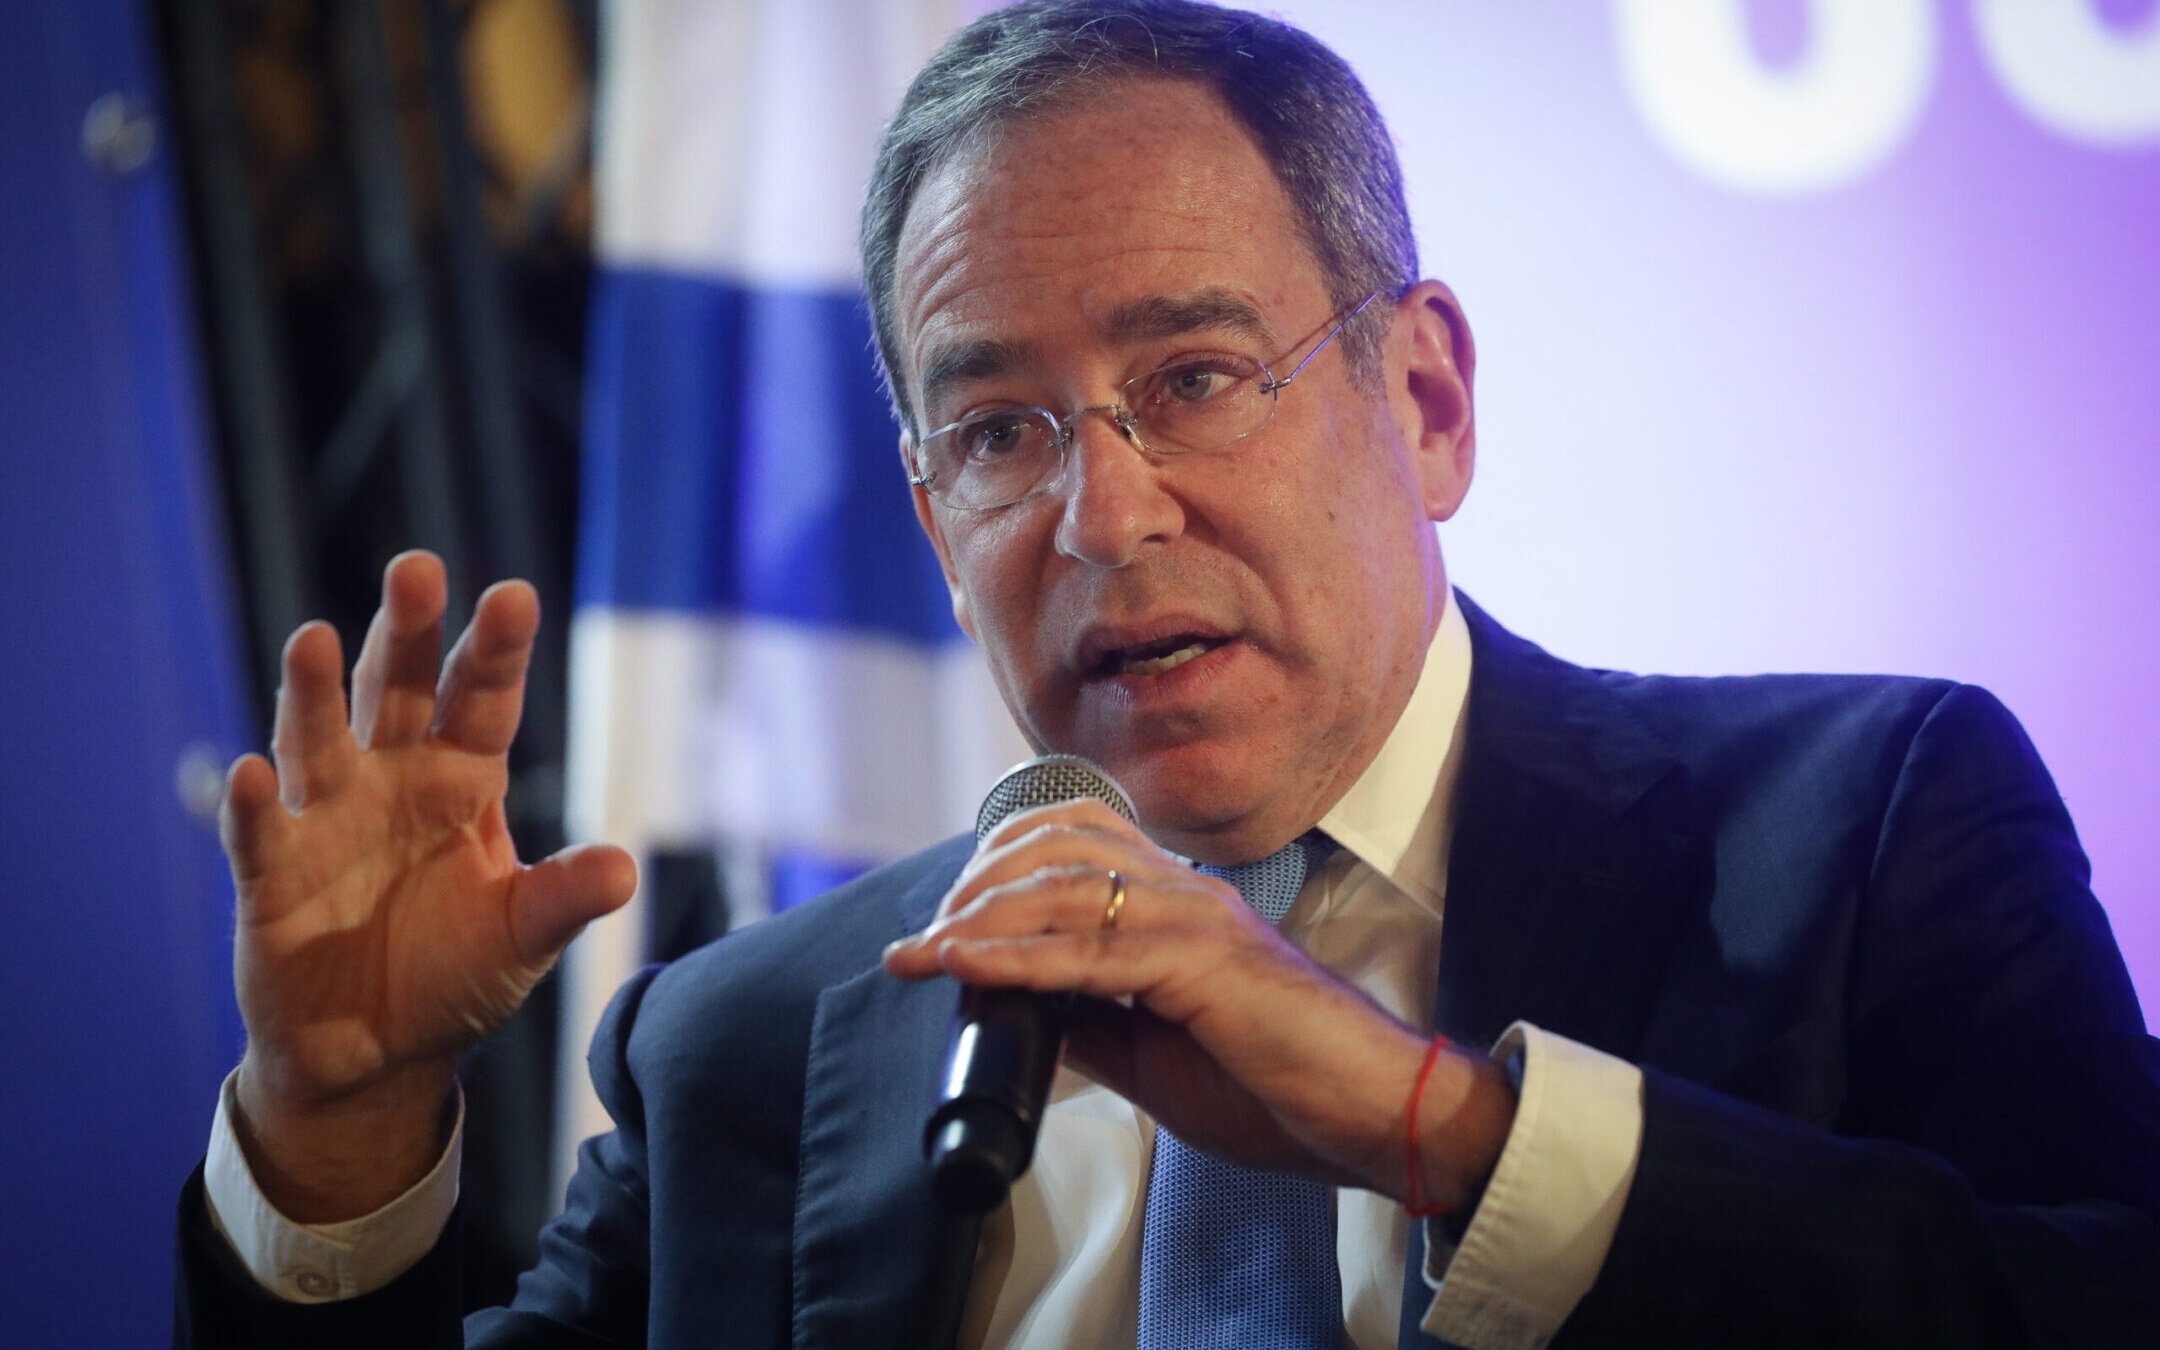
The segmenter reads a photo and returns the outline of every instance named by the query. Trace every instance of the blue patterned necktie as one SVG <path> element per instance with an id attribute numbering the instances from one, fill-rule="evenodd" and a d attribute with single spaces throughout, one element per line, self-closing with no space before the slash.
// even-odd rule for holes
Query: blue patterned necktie
<path id="1" fill-rule="evenodd" d="M 1138 1350 L 1334 1350 L 1341 1343 L 1341 1297 L 1330 1189 L 1321 1182 L 1239 1166 L 1191 1148 L 1159 1128 L 1143 1218 Z M 1198 869 L 1231 882 L 1258 912 L 1278 924 L 1295 899 L 1310 870 L 1333 849 L 1332 842 L 1315 829 L 1266 859 L 1236 867 Z"/>

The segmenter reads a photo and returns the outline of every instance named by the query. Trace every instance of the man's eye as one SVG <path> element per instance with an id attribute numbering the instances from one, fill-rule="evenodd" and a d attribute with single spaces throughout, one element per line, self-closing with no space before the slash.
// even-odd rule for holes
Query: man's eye
<path id="1" fill-rule="evenodd" d="M 1220 402 L 1233 395 L 1256 374 L 1258 368 L 1239 358 L 1224 356 L 1193 360 L 1161 369 L 1147 379 L 1143 400 L 1158 407 L 1196 409 L 1200 406 Z"/>
<path id="2" fill-rule="evenodd" d="M 1205 367 L 1192 366 L 1162 372 L 1161 393 L 1171 402 L 1190 403 L 1200 402 L 1224 390 L 1232 381 L 1231 377 L 1221 371 Z"/>
<path id="3" fill-rule="evenodd" d="M 998 458 L 1026 448 L 1034 432 L 1033 420 L 1020 414 L 997 414 L 969 423 L 961 434 L 960 439 L 970 458 Z"/>

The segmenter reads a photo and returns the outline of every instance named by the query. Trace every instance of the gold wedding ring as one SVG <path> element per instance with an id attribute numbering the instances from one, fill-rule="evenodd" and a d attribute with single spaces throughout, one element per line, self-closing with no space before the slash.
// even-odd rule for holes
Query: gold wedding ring
<path id="1" fill-rule="evenodd" d="M 1106 869 L 1111 886 L 1111 892 L 1103 913 L 1101 928 L 1105 930 L 1114 929 L 1117 925 L 1126 900 L 1127 892 L 1126 878 L 1115 869 Z"/>

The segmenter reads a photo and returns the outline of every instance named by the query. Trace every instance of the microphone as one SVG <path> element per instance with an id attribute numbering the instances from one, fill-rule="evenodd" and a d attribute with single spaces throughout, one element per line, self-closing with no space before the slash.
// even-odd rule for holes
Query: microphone
<path id="1" fill-rule="evenodd" d="M 924 1148 L 932 1170 L 933 1190 L 948 1207 L 966 1216 L 986 1213 L 1004 1200 L 1010 1186 L 1027 1168 L 1062 1043 L 1064 1014 L 1073 996 L 1018 989 L 964 986 L 951 1031 L 939 1094 L 924 1131 Z M 1129 821 L 1137 818 L 1127 795 L 1104 770 L 1087 759 L 1070 755 L 1049 755 L 1022 763 L 1005 773 L 988 792 L 977 817 L 978 842 L 1012 815 L 1029 808 L 1083 798 L 1101 799 Z"/>

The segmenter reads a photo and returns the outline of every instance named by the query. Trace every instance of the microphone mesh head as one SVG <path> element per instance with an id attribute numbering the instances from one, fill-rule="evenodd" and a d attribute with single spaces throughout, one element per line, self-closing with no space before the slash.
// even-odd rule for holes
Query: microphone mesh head
<path id="1" fill-rule="evenodd" d="M 1024 762 L 1007 771 L 990 789 L 979 811 L 976 832 L 980 841 L 1011 815 L 1033 807 L 1083 798 L 1102 800 L 1126 820 L 1137 822 L 1135 811 L 1125 793 L 1101 767 L 1082 757 L 1057 753 Z"/>

